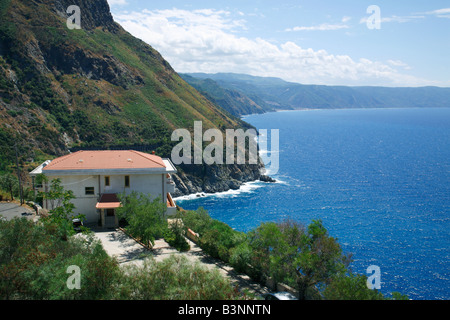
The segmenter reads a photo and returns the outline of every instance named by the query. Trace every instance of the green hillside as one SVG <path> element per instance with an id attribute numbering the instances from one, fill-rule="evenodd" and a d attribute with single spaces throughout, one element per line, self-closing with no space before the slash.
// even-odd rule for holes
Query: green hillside
<path id="1" fill-rule="evenodd" d="M 142 41 L 132 36 L 113 20 L 106 0 L 23 0 L 0 0 L 0 128 L 1 162 L 0 171 L 6 170 L 13 159 L 12 146 L 17 143 L 22 163 L 35 163 L 49 156 L 58 156 L 76 148 L 98 148 L 144 146 L 164 156 L 170 155 L 171 146 L 170 135 L 175 128 L 193 128 L 194 120 L 202 120 L 204 129 L 215 127 L 222 129 L 249 126 L 215 105 L 185 82 L 172 68 L 157 51 Z M 67 17 L 66 8 L 74 3 L 81 8 L 81 29 L 70 30 L 66 24 Z"/>

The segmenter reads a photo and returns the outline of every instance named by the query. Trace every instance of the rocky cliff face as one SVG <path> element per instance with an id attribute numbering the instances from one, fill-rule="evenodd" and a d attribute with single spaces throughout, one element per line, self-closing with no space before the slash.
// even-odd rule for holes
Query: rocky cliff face
<path id="1" fill-rule="evenodd" d="M 149 45 L 132 36 L 113 20 L 106 0 L 1 0 L 0 5 L 0 146 L 5 152 L 0 155 L 0 171 L 10 171 L 14 158 L 14 150 L 10 148 L 11 143 L 17 142 L 22 167 L 34 167 L 44 160 L 62 155 L 77 149 L 94 149 L 133 148 L 140 145 L 140 150 L 156 153 L 164 157 L 170 157 L 172 147 L 177 144 L 170 139 L 173 129 L 184 128 L 193 131 L 194 121 L 201 120 L 205 131 L 210 128 L 225 129 L 249 128 L 248 124 L 226 112 L 206 98 L 183 80 L 160 54 Z M 259 179 L 259 165 L 197 166 L 179 167 L 179 173 L 175 178 L 178 195 L 199 192 L 214 192 L 238 188 L 242 182 Z M 81 30 L 67 28 L 66 21 L 69 15 L 66 9 L 71 5 L 79 5 L 81 14 Z"/>
<path id="2" fill-rule="evenodd" d="M 202 192 L 207 193 L 213 193 L 239 189 L 243 183 L 258 180 L 262 177 L 261 173 L 265 168 L 261 165 L 192 165 L 181 168 L 180 172 L 172 175 L 176 186 L 176 191 L 173 196 L 176 197 L 184 195 L 193 194 Z"/>
<path id="3" fill-rule="evenodd" d="M 82 28 L 86 30 L 92 30 L 98 27 L 102 28 L 110 32 L 115 33 L 119 31 L 119 25 L 115 23 L 111 14 L 109 6 L 107 2 L 102 0 L 97 1 L 89 0 L 52 0 L 48 1 L 43 1 L 53 9 L 58 15 L 64 19 L 68 19 L 69 15 L 67 12 L 67 8 L 72 5 L 76 5 L 80 8 Z"/>

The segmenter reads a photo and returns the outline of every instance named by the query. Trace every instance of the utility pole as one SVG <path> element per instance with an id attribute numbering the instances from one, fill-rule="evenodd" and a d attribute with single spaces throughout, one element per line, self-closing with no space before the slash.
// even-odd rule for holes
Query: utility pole
<path id="1" fill-rule="evenodd" d="M 21 205 L 23 205 L 24 204 L 23 195 L 21 180 L 19 166 L 18 158 L 17 143 L 15 143 L 14 147 L 15 147 L 16 165 L 18 179 L 19 185 L 20 204 Z"/>

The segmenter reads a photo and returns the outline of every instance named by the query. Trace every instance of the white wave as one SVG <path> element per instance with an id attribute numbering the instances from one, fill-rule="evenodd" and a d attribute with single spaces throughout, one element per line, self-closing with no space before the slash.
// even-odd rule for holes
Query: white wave
<path id="1" fill-rule="evenodd" d="M 176 202 L 177 201 L 192 200 L 200 197 L 204 197 L 211 194 L 209 194 L 201 192 L 193 194 L 192 194 L 176 197 L 175 197 L 172 199 Z"/>
<path id="2" fill-rule="evenodd" d="M 275 183 L 281 184 L 289 186 L 290 185 L 288 181 L 284 180 L 281 179 L 275 176 L 272 178 L 275 179 Z"/>
<path id="3" fill-rule="evenodd" d="M 269 176 L 275 175 L 272 177 L 275 179 L 276 179 L 275 177 L 276 175 L 274 174 L 278 173 L 279 168 L 271 168 L 273 167 L 269 164 L 264 167 L 264 173 L 262 174 Z"/>
<path id="4" fill-rule="evenodd" d="M 221 198 L 230 197 L 235 197 L 241 194 L 247 193 L 251 193 L 255 190 L 264 186 L 264 183 L 260 181 L 250 181 L 252 182 L 247 182 L 241 185 L 239 189 L 235 190 L 229 189 L 231 190 L 221 192 L 213 193 L 207 193 L 201 192 L 193 194 L 177 197 L 172 200 L 176 201 L 193 200 L 202 197 L 217 197 Z"/>

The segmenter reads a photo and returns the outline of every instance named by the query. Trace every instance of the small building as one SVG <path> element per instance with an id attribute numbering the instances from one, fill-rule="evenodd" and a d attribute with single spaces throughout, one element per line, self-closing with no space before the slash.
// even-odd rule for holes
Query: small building
<path id="1" fill-rule="evenodd" d="M 171 196 L 175 189 L 175 185 L 170 175 L 177 171 L 171 161 L 155 155 L 131 150 L 124 150 L 114 151 L 108 150 L 106 151 L 79 151 L 51 160 L 47 160 L 30 173 L 33 179 L 40 174 L 44 174 L 48 179 L 47 183 L 36 187 L 38 191 L 48 191 L 52 180 L 59 178 L 64 189 L 72 191 L 75 197 L 72 201 L 76 208 L 74 213 L 86 215 L 86 223 L 97 223 L 105 227 L 118 227 L 118 220 L 115 211 L 120 205 L 117 194 L 129 194 L 134 191 L 150 194 L 153 198 L 160 197 L 167 206 L 167 216 L 176 214 L 176 206 Z M 43 208 L 49 210 L 49 204 L 44 199 Z"/>

